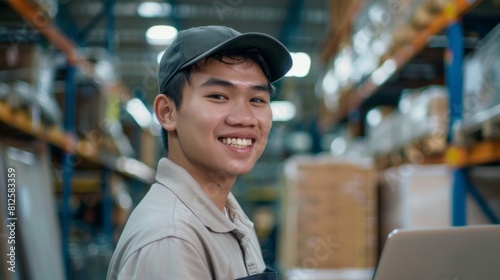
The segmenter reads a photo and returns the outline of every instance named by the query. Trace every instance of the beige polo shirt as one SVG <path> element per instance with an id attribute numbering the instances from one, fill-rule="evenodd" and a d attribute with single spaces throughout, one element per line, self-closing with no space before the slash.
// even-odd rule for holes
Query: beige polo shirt
<path id="1" fill-rule="evenodd" d="M 109 267 L 107 279 L 234 279 L 260 273 L 265 269 L 260 247 L 252 223 L 244 213 L 233 195 L 229 195 L 226 205 L 228 210 L 229 218 L 217 208 L 191 175 L 184 169 L 166 158 L 162 158 L 159 163 L 155 183 L 132 213 L 120 237 Z"/>

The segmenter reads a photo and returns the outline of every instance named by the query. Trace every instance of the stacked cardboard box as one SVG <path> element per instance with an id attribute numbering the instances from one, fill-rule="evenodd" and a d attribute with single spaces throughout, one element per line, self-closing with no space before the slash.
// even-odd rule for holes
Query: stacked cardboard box
<path id="1" fill-rule="evenodd" d="M 375 266 L 377 253 L 376 173 L 371 162 L 337 160 L 330 158 L 312 158 L 296 157 L 289 160 L 285 166 L 285 177 L 286 185 L 283 196 L 282 228 L 280 250 L 280 264 L 284 270 L 295 269 L 368 268 Z"/>
<path id="2" fill-rule="evenodd" d="M 444 227 L 450 226 L 452 214 L 451 211 L 452 173 L 449 167 L 443 164 L 431 165 L 406 164 L 401 166 L 390 168 L 381 173 L 380 180 L 381 181 L 379 198 L 380 200 L 380 239 L 381 248 L 385 241 L 387 236 L 393 229 L 414 229 Z M 468 224 L 486 224 L 490 223 L 471 198 L 468 198 L 467 205 L 467 214 Z M 497 192 L 496 199 L 500 198 L 500 192 Z M 493 187 L 488 189 L 492 191 Z"/>

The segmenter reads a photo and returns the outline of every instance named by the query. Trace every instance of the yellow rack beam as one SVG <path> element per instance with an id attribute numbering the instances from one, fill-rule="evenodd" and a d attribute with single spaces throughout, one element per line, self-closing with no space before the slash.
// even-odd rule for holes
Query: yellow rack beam
<path id="1" fill-rule="evenodd" d="M 446 156 L 446 161 L 450 166 L 455 167 L 465 167 L 474 165 L 485 164 L 491 163 L 500 162 L 500 140 L 486 140 L 488 141 L 479 142 L 470 147 L 455 146 L 451 146 L 447 151 Z"/>

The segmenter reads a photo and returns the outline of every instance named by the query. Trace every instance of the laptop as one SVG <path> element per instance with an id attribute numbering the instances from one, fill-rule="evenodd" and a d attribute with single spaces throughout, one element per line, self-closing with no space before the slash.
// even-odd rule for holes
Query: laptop
<path id="1" fill-rule="evenodd" d="M 486 225 L 482 226 L 470 226 L 420 230 L 394 230 L 388 237 L 374 275 L 373 280 L 491 280 L 500 279 L 500 225 Z"/>

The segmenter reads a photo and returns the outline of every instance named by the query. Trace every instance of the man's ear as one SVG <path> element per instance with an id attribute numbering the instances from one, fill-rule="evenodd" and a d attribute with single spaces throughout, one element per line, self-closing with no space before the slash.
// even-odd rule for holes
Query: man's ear
<path id="1" fill-rule="evenodd" d="M 157 118 L 160 123 L 165 130 L 170 131 L 174 131 L 176 128 L 176 108 L 175 104 L 172 99 L 164 94 L 158 94 L 154 102 L 154 111 Z"/>

